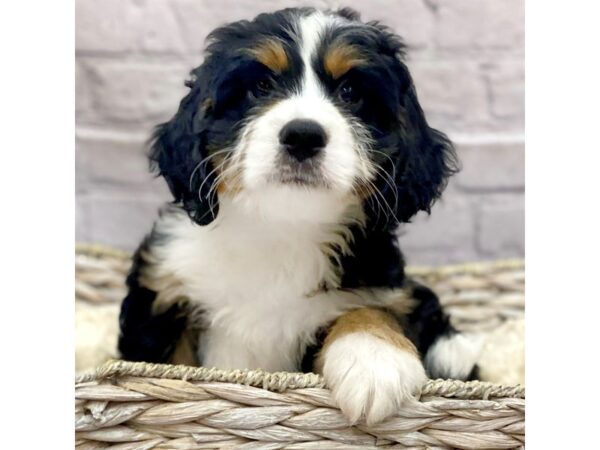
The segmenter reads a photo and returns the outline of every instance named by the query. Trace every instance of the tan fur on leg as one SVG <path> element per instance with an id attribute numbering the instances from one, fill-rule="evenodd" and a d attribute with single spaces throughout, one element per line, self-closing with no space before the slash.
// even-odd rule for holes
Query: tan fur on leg
<path id="1" fill-rule="evenodd" d="M 363 308 L 348 312 L 337 319 L 331 327 L 326 338 L 322 349 L 315 362 L 315 369 L 318 373 L 322 373 L 323 363 L 323 356 L 328 348 L 334 341 L 347 334 L 357 332 L 365 332 L 399 348 L 419 356 L 417 349 L 411 341 L 403 334 L 402 330 L 396 320 L 390 314 L 380 310 L 371 308 Z"/>

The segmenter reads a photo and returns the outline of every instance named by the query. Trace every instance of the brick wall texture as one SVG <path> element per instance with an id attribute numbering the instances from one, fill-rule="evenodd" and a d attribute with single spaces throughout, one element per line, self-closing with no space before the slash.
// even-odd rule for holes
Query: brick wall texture
<path id="1" fill-rule="evenodd" d="M 411 263 L 439 263 L 522 256 L 524 249 L 524 0 L 347 0 L 341 5 L 355 7 L 365 20 L 378 19 L 393 27 L 409 45 L 409 67 L 414 77 L 419 97 L 431 125 L 447 132 L 457 146 L 463 169 L 450 183 L 442 200 L 435 205 L 431 216 L 421 215 L 400 231 L 401 244 Z M 76 238 L 80 241 L 91 241 L 132 249 L 149 229 L 158 206 L 170 197 L 162 180 L 151 178 L 144 158 L 145 142 L 152 127 L 172 116 L 185 90 L 183 83 L 190 69 L 199 64 L 206 34 L 214 27 L 238 19 L 254 17 L 257 13 L 287 6 L 311 5 L 324 8 L 340 6 L 333 1 L 217 0 L 76 0 Z"/>

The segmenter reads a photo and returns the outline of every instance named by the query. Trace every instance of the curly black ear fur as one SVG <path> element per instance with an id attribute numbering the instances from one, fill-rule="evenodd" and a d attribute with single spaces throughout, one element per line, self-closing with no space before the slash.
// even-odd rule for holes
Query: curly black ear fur
<path id="1" fill-rule="evenodd" d="M 191 219 L 199 225 L 207 225 L 215 219 L 219 208 L 217 193 L 213 189 L 216 176 L 206 146 L 206 137 L 203 122 L 205 111 L 209 106 L 203 97 L 198 68 L 194 73 L 195 80 L 185 83 L 191 90 L 180 102 L 179 109 L 173 118 L 169 121 L 156 127 L 153 137 L 149 157 L 152 170 L 165 178 L 176 202 L 181 204 L 188 213 Z"/>
<path id="2" fill-rule="evenodd" d="M 403 66 L 405 70 L 401 91 L 399 95 L 398 120 L 396 138 L 389 151 L 389 160 L 381 162 L 382 166 L 386 168 L 385 172 L 391 176 L 387 179 L 379 179 L 376 183 L 383 197 L 394 213 L 394 217 L 386 217 L 383 228 L 392 229 L 400 223 L 408 222 L 420 210 L 428 213 L 447 185 L 448 177 L 460 170 L 454 147 L 445 134 L 430 127 L 427 123 L 422 109 L 418 101 L 415 89 L 407 69 Z M 381 217 L 375 221 L 381 226 Z"/>
<path id="3" fill-rule="evenodd" d="M 430 127 L 427 123 L 421 107 L 418 101 L 413 82 L 404 97 L 404 120 L 408 122 L 403 133 L 402 148 L 397 157 L 396 174 L 396 185 L 398 194 L 397 217 L 401 222 L 406 222 L 419 211 L 425 211 L 429 213 L 432 205 L 441 195 L 447 184 L 448 178 L 459 170 L 459 165 L 454 147 L 445 134 Z"/>

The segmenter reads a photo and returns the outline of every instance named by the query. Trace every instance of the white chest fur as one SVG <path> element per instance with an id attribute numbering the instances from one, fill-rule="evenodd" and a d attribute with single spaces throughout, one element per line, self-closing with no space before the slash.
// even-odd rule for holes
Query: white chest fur
<path id="1" fill-rule="evenodd" d="M 333 320 L 346 310 L 364 303 L 364 297 L 335 290 L 317 291 L 324 281 L 330 284 L 338 282 L 329 258 L 324 251 L 324 244 L 334 239 L 331 228 L 287 222 L 275 225 L 262 222 L 246 215 L 236 215 L 223 204 L 217 220 L 209 226 L 203 227 L 192 224 L 185 214 L 169 214 L 158 223 L 158 230 L 166 233 L 170 238 L 167 244 L 156 250 L 163 269 L 175 275 L 183 284 L 183 291 L 190 300 L 199 304 L 205 313 L 208 328 L 200 337 L 200 357 L 204 365 L 222 368 L 261 368 L 272 371 L 283 370 L 297 370 L 301 351 L 309 342 L 317 329 Z"/>

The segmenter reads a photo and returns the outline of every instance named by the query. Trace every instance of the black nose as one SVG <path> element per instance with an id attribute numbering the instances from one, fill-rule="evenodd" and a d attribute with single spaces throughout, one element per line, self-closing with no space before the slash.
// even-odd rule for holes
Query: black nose
<path id="1" fill-rule="evenodd" d="M 299 161 L 303 161 L 316 155 L 327 143 L 327 136 L 323 127 L 313 120 L 299 119 L 291 121 L 284 126 L 280 132 L 279 137 L 280 142 L 286 151 L 293 157 Z"/>

